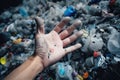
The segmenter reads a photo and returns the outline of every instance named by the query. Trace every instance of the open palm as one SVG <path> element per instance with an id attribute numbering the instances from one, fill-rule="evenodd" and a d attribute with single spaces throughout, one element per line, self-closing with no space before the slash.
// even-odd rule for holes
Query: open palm
<path id="1" fill-rule="evenodd" d="M 81 24 L 81 21 L 78 20 L 73 24 L 65 30 L 61 32 L 62 29 L 65 25 L 66 24 L 70 21 L 70 18 L 68 17 L 65 18 L 58 24 L 56 26 L 49 34 L 45 34 L 44 26 L 44 22 L 41 18 L 37 17 L 35 18 L 37 25 L 37 29 L 36 38 L 35 40 L 36 44 L 35 53 L 40 56 L 41 59 L 43 63 L 44 67 L 46 67 L 55 62 L 59 60 L 68 53 L 77 49 L 81 47 L 81 44 L 78 43 L 78 44 L 65 48 L 63 47 L 65 47 L 69 44 L 75 40 L 81 35 L 82 35 L 82 31 L 80 31 L 70 36 L 70 35 L 75 28 Z"/>

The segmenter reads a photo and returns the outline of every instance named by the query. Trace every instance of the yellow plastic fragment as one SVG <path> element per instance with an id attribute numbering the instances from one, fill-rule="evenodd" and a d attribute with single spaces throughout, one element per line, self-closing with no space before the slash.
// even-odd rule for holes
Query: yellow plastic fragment
<path id="1" fill-rule="evenodd" d="M 22 39 L 20 38 L 13 41 L 14 44 L 18 44 L 21 43 Z"/>
<path id="2" fill-rule="evenodd" d="M 0 59 L 0 63 L 3 65 L 5 65 L 7 61 L 8 60 L 4 57 L 1 57 Z"/>
<path id="3" fill-rule="evenodd" d="M 77 77 L 80 79 L 78 80 L 83 80 L 83 77 L 81 75 L 77 75 Z"/>

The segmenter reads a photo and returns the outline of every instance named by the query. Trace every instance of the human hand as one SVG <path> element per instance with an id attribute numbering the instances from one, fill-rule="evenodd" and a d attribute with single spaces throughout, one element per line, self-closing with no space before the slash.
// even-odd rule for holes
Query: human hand
<path id="1" fill-rule="evenodd" d="M 35 18 L 37 25 L 37 32 L 35 38 L 35 45 L 36 43 L 35 50 L 35 55 L 39 56 L 41 59 L 43 66 L 46 67 L 54 63 L 59 60 L 68 53 L 73 51 L 81 47 L 81 44 L 78 43 L 72 46 L 66 48 L 64 48 L 72 42 L 76 40 L 78 37 L 82 35 L 82 31 L 80 31 L 72 35 L 71 34 L 74 29 L 81 24 L 81 21 L 78 20 L 73 24 L 65 30 L 61 32 L 62 29 L 65 25 L 66 24 L 70 21 L 70 18 L 68 17 L 65 18 L 58 24 L 56 26 L 50 33 L 46 34 L 45 33 L 44 26 L 44 22 L 41 18 L 37 17 Z"/>

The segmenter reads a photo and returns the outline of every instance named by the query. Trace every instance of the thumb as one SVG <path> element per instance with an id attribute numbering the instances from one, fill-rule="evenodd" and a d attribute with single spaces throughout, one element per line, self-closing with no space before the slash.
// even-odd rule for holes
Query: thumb
<path id="1" fill-rule="evenodd" d="M 35 17 L 35 19 L 37 26 L 37 33 L 39 33 L 42 34 L 40 33 L 44 34 L 45 33 L 44 24 L 44 20 L 43 19 L 39 17 Z"/>

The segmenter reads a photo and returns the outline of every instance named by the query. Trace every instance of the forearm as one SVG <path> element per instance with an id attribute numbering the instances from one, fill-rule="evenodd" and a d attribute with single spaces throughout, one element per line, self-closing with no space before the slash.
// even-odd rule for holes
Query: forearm
<path id="1" fill-rule="evenodd" d="M 29 59 L 25 61 L 21 66 L 16 69 L 5 78 L 5 80 L 33 80 L 31 79 L 35 78 L 36 75 L 43 70 L 43 65 L 39 56 L 33 56 L 35 57 L 31 56 L 33 57 L 27 58 Z"/>

